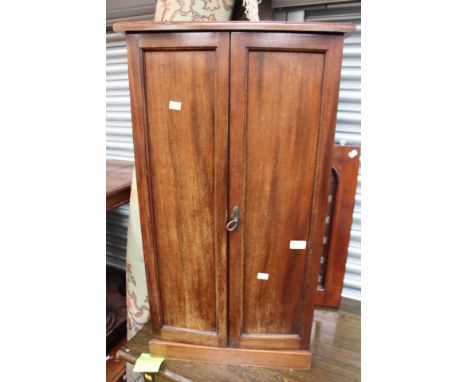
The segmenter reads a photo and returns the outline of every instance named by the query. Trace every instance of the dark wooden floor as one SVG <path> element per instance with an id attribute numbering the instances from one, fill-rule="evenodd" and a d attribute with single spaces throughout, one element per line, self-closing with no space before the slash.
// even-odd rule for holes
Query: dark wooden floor
<path id="1" fill-rule="evenodd" d="M 199 381 L 221 382 L 228 381 L 290 381 L 307 381 L 320 382 L 324 381 L 345 382 L 360 381 L 360 331 L 360 302 L 343 298 L 340 310 L 321 308 L 316 309 L 313 327 L 312 338 L 313 360 L 311 369 L 306 371 L 301 370 L 264 368 L 258 367 L 201 363 L 183 361 L 165 360 L 161 368 L 158 379 L 160 381 L 176 381 L 180 382 Z M 133 364 L 141 352 L 149 352 L 147 344 L 152 332 L 148 323 L 135 337 L 120 350 L 119 356 Z"/>

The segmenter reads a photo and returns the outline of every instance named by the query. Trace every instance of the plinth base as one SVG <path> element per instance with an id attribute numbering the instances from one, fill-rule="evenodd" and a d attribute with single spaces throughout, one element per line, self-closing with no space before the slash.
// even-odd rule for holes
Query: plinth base
<path id="1" fill-rule="evenodd" d="M 235 364 L 249 366 L 258 366 L 280 368 L 309 369 L 311 365 L 312 353 L 308 350 L 269 350 L 251 349 L 225 348 L 204 346 L 153 339 L 149 341 L 149 347 L 151 355 L 163 357 L 167 359 L 183 360 L 212 363 Z"/>

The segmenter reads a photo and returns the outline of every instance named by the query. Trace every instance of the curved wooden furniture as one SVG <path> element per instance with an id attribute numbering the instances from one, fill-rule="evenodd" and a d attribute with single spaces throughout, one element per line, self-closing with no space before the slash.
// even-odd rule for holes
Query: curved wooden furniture
<path id="1" fill-rule="evenodd" d="M 326 225 L 326 235 L 327 241 L 324 247 L 317 294 L 316 303 L 321 306 L 336 308 L 340 307 L 341 296 L 344 282 L 352 222 L 359 168 L 360 146 L 341 146 L 335 145 L 334 150 L 332 168 L 333 189 L 330 194 L 331 198 L 329 202 L 329 220 Z"/>

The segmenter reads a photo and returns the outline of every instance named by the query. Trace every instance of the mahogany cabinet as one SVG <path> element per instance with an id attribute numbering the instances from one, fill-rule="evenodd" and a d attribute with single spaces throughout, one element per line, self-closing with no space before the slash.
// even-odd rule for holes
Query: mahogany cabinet
<path id="1" fill-rule="evenodd" d="M 152 326 L 154 338 L 149 344 L 152 354 L 170 358 L 283 367 L 309 368 L 311 359 L 310 337 L 326 212 L 329 175 L 335 128 L 344 32 L 353 31 L 353 25 L 328 23 L 259 23 L 243 22 L 179 23 L 131 22 L 115 24 L 114 31 L 126 31 L 136 170 Z"/>

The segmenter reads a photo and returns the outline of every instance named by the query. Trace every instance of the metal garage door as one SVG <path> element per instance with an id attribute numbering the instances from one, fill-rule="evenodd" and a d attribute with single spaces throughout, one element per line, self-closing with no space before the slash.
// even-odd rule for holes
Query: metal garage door
<path id="1" fill-rule="evenodd" d="M 111 29 L 113 24 L 118 21 L 141 20 L 152 20 L 155 12 L 155 0 L 132 0 L 131 2 L 118 0 L 106 0 L 106 22 L 107 28 L 106 39 L 106 159 L 133 160 L 133 149 L 130 102 L 127 68 L 127 54 L 125 42 L 125 35 L 121 33 L 114 33 Z M 108 264 L 121 268 L 125 268 L 125 263 L 129 209 L 129 205 L 125 204 L 107 213 L 106 260 Z"/>
<path id="2" fill-rule="evenodd" d="M 108 31 L 106 38 L 106 153 L 106 159 L 133 160 L 133 147 L 131 123 L 130 101 L 127 68 L 127 54 L 124 35 Z M 125 263 L 129 206 L 125 204 L 107 213 L 106 224 L 106 260 L 107 264 L 123 269 L 125 268 Z"/>

